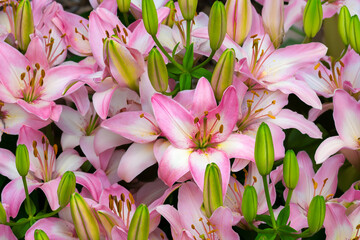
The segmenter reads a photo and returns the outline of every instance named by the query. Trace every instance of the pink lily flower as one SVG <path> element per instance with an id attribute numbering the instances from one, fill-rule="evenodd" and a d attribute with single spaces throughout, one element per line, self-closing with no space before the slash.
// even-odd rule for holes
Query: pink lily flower
<path id="1" fill-rule="evenodd" d="M 198 187 L 192 182 L 186 182 L 179 188 L 178 203 L 178 207 L 177 211 L 172 205 L 162 205 L 157 207 L 156 210 L 158 212 L 170 223 L 172 236 L 174 240 L 180 240 L 203 239 L 204 236 L 207 239 L 230 239 L 234 240 L 239 239 L 238 234 L 232 229 L 233 217 L 230 209 L 222 206 L 215 210 L 215 211 L 209 219 L 204 215 L 200 209 L 203 202 L 203 198 L 202 193 Z"/>
<path id="2" fill-rule="evenodd" d="M 61 106 L 55 104 L 55 100 L 61 98 L 66 85 L 71 81 L 84 75 L 89 74 L 93 71 L 88 68 L 73 64 L 69 64 L 50 68 L 49 69 L 47 59 L 42 58 L 43 55 L 39 54 L 39 50 L 40 39 L 36 37 L 30 42 L 26 56 L 25 56 L 9 45 L 4 43 L 0 43 L 0 64 L 4 67 L 0 74 L 0 100 L 7 103 L 16 103 L 28 112 L 34 114 L 43 120 L 52 119 L 57 121 L 61 112 Z M 71 92 L 76 90 L 79 86 L 71 89 Z"/>
<path id="3" fill-rule="evenodd" d="M 336 129 L 339 135 L 327 138 L 326 140 L 322 142 L 316 151 L 315 155 L 315 159 L 316 163 L 320 163 L 324 162 L 327 158 L 342 149 L 346 149 L 356 151 L 360 150 L 360 118 L 359 120 L 360 112 L 360 102 L 356 101 L 353 97 L 343 90 L 337 90 L 334 95 L 333 101 L 334 107 L 334 113 L 333 115 Z M 360 169 L 360 163 L 357 158 L 357 160 L 351 162 L 354 166 Z"/>
<path id="4" fill-rule="evenodd" d="M 203 186 L 205 169 L 207 164 L 214 161 L 219 167 L 221 172 L 224 195 L 228 184 L 230 171 L 230 163 L 229 159 L 235 157 L 253 160 L 254 140 L 250 137 L 233 132 L 238 116 L 238 104 L 235 87 L 230 86 L 224 93 L 221 103 L 217 106 L 213 91 L 210 84 L 206 78 L 199 79 L 194 93 L 192 105 L 190 111 L 176 101 L 160 94 L 155 94 L 152 98 L 152 102 L 155 118 L 164 136 L 168 139 L 171 144 L 164 153 L 159 163 L 159 176 L 166 184 L 170 186 L 189 171 L 201 190 Z"/>

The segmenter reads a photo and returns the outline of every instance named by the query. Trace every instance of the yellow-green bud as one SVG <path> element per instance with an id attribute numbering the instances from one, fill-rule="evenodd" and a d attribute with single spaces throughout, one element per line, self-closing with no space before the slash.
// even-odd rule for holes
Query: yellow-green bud
<path id="1" fill-rule="evenodd" d="M 189 21 L 193 19 L 196 13 L 196 10 L 198 2 L 197 0 L 180 0 L 178 1 L 179 5 L 182 15 L 185 20 Z"/>
<path id="2" fill-rule="evenodd" d="M 76 178 L 74 173 L 70 171 L 66 171 L 62 177 L 57 190 L 58 200 L 60 207 L 66 206 L 69 203 L 71 195 L 75 192 L 76 182 Z"/>
<path id="3" fill-rule="evenodd" d="M 150 52 L 148 58 L 148 75 L 151 83 L 154 89 L 159 92 L 164 92 L 167 90 L 168 86 L 168 72 L 164 61 L 163 58 L 160 53 L 156 48 L 153 48 Z"/>
<path id="4" fill-rule="evenodd" d="M 49 238 L 46 233 L 42 230 L 40 229 L 36 229 L 34 232 L 34 239 L 37 240 L 49 240 Z"/>
<path id="5" fill-rule="evenodd" d="M 216 1 L 212 6 L 209 17 L 208 31 L 210 43 L 210 48 L 214 51 L 215 51 L 220 48 L 225 37 L 227 28 L 227 24 L 226 13 L 224 5 L 221 1 Z"/>
<path id="6" fill-rule="evenodd" d="M 93 212 L 92 211 L 89 206 L 80 194 L 75 193 L 71 195 L 70 204 L 71 213 L 75 228 L 77 234 L 80 240 L 86 239 L 99 240 L 100 238 L 100 233 L 99 226 Z"/>
<path id="7" fill-rule="evenodd" d="M 264 5 L 262 11 L 262 15 L 263 23 L 265 31 L 269 34 L 271 40 L 275 47 L 278 48 L 281 44 L 283 40 L 284 34 L 284 0 L 266 0 L 268 1 L 264 1 Z"/>
<path id="8" fill-rule="evenodd" d="M 359 19 L 357 15 L 355 15 L 351 17 L 349 29 L 348 34 L 349 42 L 352 48 L 358 53 L 360 53 L 360 23 Z"/>
<path id="9" fill-rule="evenodd" d="M 241 45 L 249 33 L 251 28 L 252 22 L 252 6 L 250 0 L 227 0 L 225 6 L 227 18 L 227 33 L 237 44 Z"/>
<path id="10" fill-rule="evenodd" d="M 30 42 L 30 34 L 34 33 L 34 27 L 33 16 L 31 6 L 29 0 L 22 0 L 19 4 L 16 10 L 15 21 L 15 37 L 18 42 L 19 49 L 24 52 L 26 51 L 28 46 Z"/>
<path id="11" fill-rule="evenodd" d="M 347 7 L 345 6 L 343 6 L 340 10 L 339 16 L 338 19 L 338 30 L 341 38 L 344 44 L 347 45 L 349 44 L 348 30 L 350 25 L 351 18 L 350 13 Z"/>
<path id="12" fill-rule="evenodd" d="M 283 177 L 286 187 L 290 189 L 295 189 L 297 185 L 299 177 L 299 167 L 297 159 L 295 154 L 293 150 L 288 150 L 285 155 L 283 163 Z"/>
<path id="13" fill-rule="evenodd" d="M 215 163 L 211 163 L 206 166 L 204 181 L 203 196 L 204 203 L 203 201 L 203 208 L 207 217 L 210 218 L 215 210 L 219 207 L 223 205 L 222 182 L 221 174 L 220 170 L 216 164 Z"/>
<path id="14" fill-rule="evenodd" d="M 16 149 L 16 162 L 15 160 L 17 170 L 20 176 L 25 177 L 28 173 L 30 165 L 29 155 L 27 147 L 23 144 L 19 144 Z"/>
<path id="15" fill-rule="evenodd" d="M 122 13 L 127 13 L 129 11 L 130 7 L 131 0 L 116 0 L 118 7 L 119 11 Z"/>
<path id="16" fill-rule="evenodd" d="M 147 32 L 152 36 L 156 36 L 158 29 L 158 18 L 156 8 L 154 3 L 153 0 L 143 0 L 142 3 L 142 12 L 144 25 Z"/>
<path id="17" fill-rule="evenodd" d="M 274 149 L 271 132 L 267 124 L 263 122 L 258 129 L 256 136 L 255 147 L 255 159 L 256 165 L 260 174 L 260 175 L 264 176 L 268 175 L 271 171 L 273 167 L 274 159 Z"/>
<path id="18" fill-rule="evenodd" d="M 214 70 L 211 80 L 211 85 L 213 90 L 215 94 L 216 99 L 219 101 L 222 99 L 223 93 L 227 87 L 228 87 L 232 84 L 233 80 L 234 69 L 235 63 L 235 53 L 234 49 L 226 49 L 222 54 L 215 67 Z"/>
<path id="19" fill-rule="evenodd" d="M 172 28 L 175 22 L 175 16 L 176 12 L 175 5 L 173 1 L 174 0 L 170 0 L 172 1 L 167 2 L 165 6 L 166 8 L 167 6 L 170 10 L 170 11 L 169 15 L 162 21 L 162 24 L 167 25 Z"/>
<path id="20" fill-rule="evenodd" d="M 0 224 L 2 224 L 6 222 L 7 222 L 7 215 L 5 210 L 1 202 L 0 203 Z"/>
<path id="21" fill-rule="evenodd" d="M 308 0 L 304 10 L 303 19 L 304 31 L 307 37 L 312 38 L 317 34 L 320 29 L 322 25 L 323 17 L 323 12 L 322 7 L 321 0 Z"/>
<path id="22" fill-rule="evenodd" d="M 246 222 L 251 223 L 255 218 L 257 214 L 257 210 L 258 204 L 257 195 L 256 191 L 254 187 L 249 185 L 246 185 L 245 188 L 243 195 L 242 203 L 241 207 L 242 213 L 246 221 Z"/>
<path id="23" fill-rule="evenodd" d="M 325 200 L 323 196 L 317 195 L 312 200 L 309 207 L 308 212 L 307 219 L 309 227 L 309 231 L 312 233 L 315 233 L 319 231 L 322 227 L 324 221 L 326 209 L 325 202 Z"/>
<path id="24" fill-rule="evenodd" d="M 146 205 L 142 204 L 140 204 L 137 208 L 134 214 L 129 227 L 128 235 L 127 239 L 130 240 L 147 240 L 149 235 L 149 230 L 150 218 L 148 209 Z"/>
<path id="25" fill-rule="evenodd" d="M 108 237 L 108 239 L 111 239 L 111 232 L 113 228 L 116 224 L 117 220 L 115 219 L 114 215 L 111 214 L 105 211 L 100 211 L 102 210 L 98 211 L 97 210 L 97 215 L 101 224 L 105 231 Z"/>

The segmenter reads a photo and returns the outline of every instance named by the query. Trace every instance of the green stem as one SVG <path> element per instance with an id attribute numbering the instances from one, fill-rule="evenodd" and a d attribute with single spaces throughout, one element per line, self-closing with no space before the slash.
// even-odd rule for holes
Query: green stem
<path id="1" fill-rule="evenodd" d="M 293 189 L 289 189 L 289 190 L 286 201 L 285 206 L 285 207 L 289 205 L 292 195 L 293 191 Z"/>
<path id="2" fill-rule="evenodd" d="M 262 176 L 264 188 L 265 194 L 266 195 L 266 199 L 269 211 L 272 223 L 274 229 L 277 229 L 277 227 L 275 219 L 274 214 L 271 203 L 269 191 L 268 185 L 267 181 L 266 176 Z"/>
<path id="3" fill-rule="evenodd" d="M 278 229 L 278 232 L 284 235 L 287 235 L 298 239 L 299 238 L 305 238 L 310 237 L 315 234 L 312 234 L 308 229 L 301 233 L 293 233 L 281 230 L 282 229 Z"/>
<path id="4" fill-rule="evenodd" d="M 308 43 L 312 42 L 311 41 L 311 38 L 310 38 L 307 36 L 306 36 L 303 41 L 303 44 Z"/>
<path id="5" fill-rule="evenodd" d="M 129 23 L 128 12 L 124 13 L 123 12 L 124 21 L 127 28 L 129 25 Z"/>
<path id="6" fill-rule="evenodd" d="M 347 52 L 348 48 L 348 45 L 346 45 L 344 50 L 342 52 L 340 56 L 334 61 L 335 63 L 341 60 Z"/>
<path id="7" fill-rule="evenodd" d="M 272 229 L 261 229 L 257 228 L 254 224 L 253 226 L 253 223 L 248 223 L 251 228 L 252 229 L 257 232 L 260 233 L 275 233 L 276 231 Z"/>
<path id="8" fill-rule="evenodd" d="M 212 51 L 209 57 L 203 62 L 191 69 L 191 72 L 196 70 L 204 66 L 209 62 L 211 61 L 216 52 L 217 51 L 212 50 Z"/>
<path id="9" fill-rule="evenodd" d="M 24 176 L 22 176 L 22 179 L 24 187 L 26 197 L 25 202 L 26 205 L 28 210 L 29 210 L 29 217 L 31 218 L 33 216 L 31 212 L 31 204 L 29 195 L 28 188 L 26 180 L 26 177 Z"/>
<path id="10" fill-rule="evenodd" d="M 184 72 L 185 72 L 185 71 L 184 67 L 175 61 L 166 51 L 159 41 L 156 36 L 152 36 L 154 41 L 159 48 L 168 59 L 168 60 L 172 63 L 179 69 Z"/>
<path id="11" fill-rule="evenodd" d="M 180 85 L 176 85 L 175 89 L 172 91 L 168 93 L 169 92 L 161 92 L 162 94 L 168 96 L 172 96 L 179 92 L 180 87 L 178 86 Z"/>
<path id="12" fill-rule="evenodd" d="M 191 28 L 191 20 L 187 20 L 186 23 L 186 32 L 187 30 L 186 37 L 186 46 L 187 48 L 190 44 L 191 30 L 190 32 Z"/>

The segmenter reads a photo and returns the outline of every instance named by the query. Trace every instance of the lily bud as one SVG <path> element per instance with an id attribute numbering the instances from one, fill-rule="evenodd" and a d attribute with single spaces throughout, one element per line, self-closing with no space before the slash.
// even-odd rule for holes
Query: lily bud
<path id="1" fill-rule="evenodd" d="M 235 63 L 235 53 L 234 49 L 226 49 L 222 54 L 214 69 L 214 71 L 211 80 L 211 85 L 213 90 L 215 94 L 216 99 L 219 101 L 222 99 L 223 93 L 227 87 L 228 87 L 232 84 L 233 80 L 234 69 Z"/>
<path id="2" fill-rule="evenodd" d="M 227 33 L 237 44 L 241 45 L 249 33 L 251 28 L 252 22 L 252 11 L 251 4 L 250 0 L 227 0 L 225 5 L 227 20 Z"/>
<path id="3" fill-rule="evenodd" d="M 299 177 L 299 167 L 297 159 L 295 154 L 293 150 L 288 150 L 285 155 L 283 163 L 283 177 L 286 187 L 290 189 L 295 189 L 297 185 Z"/>
<path id="4" fill-rule="evenodd" d="M 76 182 L 76 178 L 74 173 L 70 171 L 66 171 L 62 177 L 57 190 L 58 200 L 60 207 L 64 207 L 65 206 L 69 203 L 71 195 L 75 192 Z"/>
<path id="5" fill-rule="evenodd" d="M 19 49 L 24 52 L 26 51 L 28 46 L 30 42 L 30 34 L 34 32 L 34 27 L 33 16 L 31 6 L 29 0 L 22 0 L 19 4 L 16 11 L 15 20 L 15 37 L 18 42 Z"/>
<path id="6" fill-rule="evenodd" d="M 338 19 L 338 30 L 341 38 L 344 44 L 347 45 L 349 44 L 348 30 L 350 25 L 351 17 L 350 13 L 347 7 L 345 6 L 343 6 L 340 10 L 339 16 Z"/>
<path id="7" fill-rule="evenodd" d="M 307 37 L 312 38 L 317 34 L 320 29 L 322 25 L 323 17 L 323 12 L 322 7 L 321 0 L 308 0 L 304 10 L 303 19 L 304 31 Z"/>
<path id="8" fill-rule="evenodd" d="M 0 203 L 0 224 L 3 224 L 7 222 L 7 215 L 5 210 L 1 202 Z"/>
<path id="9" fill-rule="evenodd" d="M 323 196 L 317 195 L 312 200 L 309 207 L 308 212 L 307 219 L 309 227 L 309 232 L 314 233 L 318 232 L 321 228 L 323 224 L 325 216 L 326 208 L 325 204 L 325 200 Z"/>
<path id="10" fill-rule="evenodd" d="M 254 187 L 246 184 L 243 196 L 242 203 L 241 207 L 242 213 L 246 221 L 246 222 L 251 223 L 255 218 L 257 214 L 257 206 L 258 204 L 257 195 L 256 191 Z"/>
<path id="11" fill-rule="evenodd" d="M 75 227 L 76 232 L 80 240 L 85 239 L 100 240 L 100 233 L 98 224 L 96 219 L 92 211 L 89 206 L 80 194 L 75 193 L 71 195 L 70 204 L 71 213 L 72 217 Z"/>
<path id="12" fill-rule="evenodd" d="M 154 89 L 159 92 L 164 92 L 167 90 L 168 86 L 168 72 L 164 61 L 163 58 L 160 53 L 156 48 L 153 48 L 150 52 L 148 58 L 148 75 L 151 83 Z"/>
<path id="13" fill-rule="evenodd" d="M 116 0 L 118 7 L 118 8 L 121 13 L 125 13 L 129 12 L 131 0 Z"/>
<path id="14" fill-rule="evenodd" d="M 128 235 L 127 239 L 130 240 L 147 240 L 149 235 L 149 230 L 150 218 L 148 209 L 146 205 L 142 204 L 140 204 L 137 208 L 134 214 L 129 227 Z"/>
<path id="15" fill-rule="evenodd" d="M 189 21 L 193 19 L 196 13 L 197 3 L 198 5 L 198 0 L 180 0 L 178 1 L 179 5 L 183 18 L 187 21 Z"/>
<path id="16" fill-rule="evenodd" d="M 40 229 L 36 229 L 34 232 L 34 239 L 37 240 L 49 240 L 49 238 L 46 233 L 42 230 Z"/>
<path id="17" fill-rule="evenodd" d="M 284 0 L 266 0 L 263 7 L 262 14 L 263 24 L 266 31 L 269 35 L 271 40 L 276 48 L 278 48 L 281 44 L 283 39 L 284 33 Z"/>
<path id="18" fill-rule="evenodd" d="M 154 3 L 153 0 L 143 0 L 142 3 L 142 12 L 144 25 L 147 32 L 152 36 L 156 36 L 158 29 L 158 18 L 156 8 Z"/>
<path id="19" fill-rule="evenodd" d="M 225 37 L 227 28 L 227 24 L 226 13 L 225 8 L 223 3 L 219 1 L 215 1 L 215 2 L 212 6 L 209 17 L 208 31 L 210 43 L 210 48 L 214 51 L 215 51 L 220 48 Z"/>
<path id="20" fill-rule="evenodd" d="M 16 149 L 16 167 L 18 172 L 20 176 L 25 177 L 28 173 L 30 165 L 29 155 L 27 147 L 23 144 L 19 144 Z"/>
<path id="21" fill-rule="evenodd" d="M 360 23 L 359 19 L 357 15 L 355 15 L 351 17 L 349 29 L 348 34 L 349 42 L 352 48 L 359 54 L 360 52 Z"/>
<path id="22" fill-rule="evenodd" d="M 204 202 L 203 204 L 203 208 L 207 217 L 209 218 L 211 217 L 213 212 L 219 207 L 223 205 L 222 182 L 221 173 L 219 168 L 218 167 L 215 163 L 211 163 L 207 165 L 205 172 L 204 184 L 203 193 L 203 198 Z"/>
<path id="23" fill-rule="evenodd" d="M 268 175 L 271 171 L 273 167 L 274 159 L 274 149 L 271 132 L 267 124 L 263 122 L 258 129 L 256 136 L 255 147 L 255 159 L 256 165 L 260 174 L 260 175 L 264 176 Z"/>
<path id="24" fill-rule="evenodd" d="M 168 7 L 170 9 L 170 13 L 169 14 L 162 22 L 162 24 L 167 25 L 171 28 L 172 28 L 175 22 L 175 17 L 176 11 L 174 1 L 171 0 L 165 4 L 165 7 Z"/>

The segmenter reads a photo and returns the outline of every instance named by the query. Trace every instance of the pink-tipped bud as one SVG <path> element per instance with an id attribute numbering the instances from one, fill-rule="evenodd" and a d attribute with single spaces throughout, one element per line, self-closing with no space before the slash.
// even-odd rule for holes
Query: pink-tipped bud
<path id="1" fill-rule="evenodd" d="M 269 35 L 271 40 L 276 48 L 278 48 L 281 44 L 283 40 L 284 34 L 284 0 L 265 0 L 264 5 L 262 10 L 262 14 L 263 24 L 266 31 Z"/>

